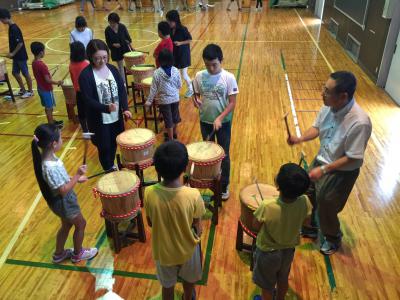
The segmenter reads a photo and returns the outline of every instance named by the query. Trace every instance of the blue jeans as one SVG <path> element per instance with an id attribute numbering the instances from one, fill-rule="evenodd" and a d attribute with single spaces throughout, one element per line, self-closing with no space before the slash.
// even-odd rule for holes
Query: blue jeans
<path id="1" fill-rule="evenodd" d="M 229 152 L 231 136 L 231 122 L 222 123 L 222 127 L 210 137 L 210 141 L 215 141 L 215 136 L 218 144 L 224 149 L 225 153 L 225 157 L 222 162 L 222 171 L 221 178 L 222 192 L 226 192 L 229 184 L 230 170 L 230 156 Z M 213 124 L 203 123 L 205 122 L 200 122 L 200 127 L 203 140 L 206 140 L 208 135 L 212 133 L 214 129 Z"/>

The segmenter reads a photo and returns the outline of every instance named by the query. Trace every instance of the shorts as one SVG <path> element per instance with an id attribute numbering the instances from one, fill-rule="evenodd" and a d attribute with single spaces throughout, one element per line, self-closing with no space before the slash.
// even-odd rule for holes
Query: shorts
<path id="1" fill-rule="evenodd" d="M 159 261 L 154 262 L 156 263 L 157 277 L 161 284 L 164 288 L 168 288 L 172 287 L 177 283 L 178 277 L 186 282 L 190 283 L 194 283 L 202 278 L 202 268 L 201 261 L 200 244 L 198 244 L 195 249 L 194 253 L 190 259 L 182 265 L 170 266 L 164 266 L 160 265 Z"/>
<path id="2" fill-rule="evenodd" d="M 52 108 L 56 106 L 54 96 L 53 91 L 43 91 L 39 89 L 38 88 L 38 93 L 41 100 L 41 102 L 42 106 L 48 109 Z"/>
<path id="3" fill-rule="evenodd" d="M 257 247 L 254 256 L 253 282 L 263 289 L 273 292 L 277 283 L 280 282 L 287 282 L 289 275 L 291 266 L 294 256 L 295 248 L 292 248 L 277 250 L 266 252 L 263 251 L 258 248 Z"/>
<path id="4" fill-rule="evenodd" d="M 25 61 L 21 61 L 13 60 L 12 70 L 12 74 L 17 75 L 21 73 L 21 71 L 24 76 L 29 75 L 28 67 L 26 59 Z"/>
<path id="5" fill-rule="evenodd" d="M 165 125 L 165 128 L 172 128 L 177 124 L 181 122 L 181 120 L 179 110 L 179 102 L 173 102 L 175 103 L 167 104 L 163 104 L 159 105 L 159 110 L 163 117 Z"/>
<path id="6" fill-rule="evenodd" d="M 77 201 L 77 196 L 74 191 L 70 191 L 63 199 L 60 195 L 60 197 L 58 197 L 56 201 L 50 205 L 50 209 L 58 216 L 63 219 L 67 219 L 71 220 L 75 218 L 77 215 L 81 213 L 80 207 Z"/>

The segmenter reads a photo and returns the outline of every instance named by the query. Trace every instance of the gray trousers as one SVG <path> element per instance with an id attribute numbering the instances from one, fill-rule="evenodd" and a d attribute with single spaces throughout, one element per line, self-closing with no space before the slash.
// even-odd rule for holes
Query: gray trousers
<path id="1" fill-rule="evenodd" d="M 359 174 L 360 168 L 350 171 L 334 171 L 325 175 L 318 181 L 312 183 L 307 193 L 313 206 L 312 225 L 316 227 L 316 215 L 319 219 L 320 230 L 327 240 L 334 243 L 340 242 L 341 238 L 340 223 L 338 217 L 338 213 L 342 211 Z M 321 165 L 316 159 L 311 163 L 310 170 Z"/>

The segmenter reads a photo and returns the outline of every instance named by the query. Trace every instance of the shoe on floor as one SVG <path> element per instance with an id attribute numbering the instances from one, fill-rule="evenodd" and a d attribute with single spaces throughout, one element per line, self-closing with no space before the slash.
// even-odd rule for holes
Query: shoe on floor
<path id="1" fill-rule="evenodd" d="M 338 251 L 338 250 L 340 247 L 340 242 L 338 243 L 333 243 L 325 239 L 322 245 L 321 244 L 320 252 L 325 255 L 331 255 Z"/>
<path id="2" fill-rule="evenodd" d="M 19 92 L 15 93 L 14 92 L 14 97 L 20 97 L 26 93 L 27 92 L 20 89 Z"/>
<path id="3" fill-rule="evenodd" d="M 54 263 L 60 263 L 65 260 L 71 258 L 73 254 L 73 249 L 65 249 L 62 254 L 58 255 L 53 254 L 52 261 Z"/>
<path id="4" fill-rule="evenodd" d="M 222 201 L 226 201 L 228 200 L 230 195 L 229 190 L 225 190 L 227 191 L 221 193 L 221 197 Z"/>
<path id="5" fill-rule="evenodd" d="M 189 98 L 193 96 L 194 92 L 192 91 L 194 90 L 188 89 L 184 96 L 185 98 Z"/>
<path id="6" fill-rule="evenodd" d="M 317 239 L 318 237 L 318 228 L 314 227 L 303 226 L 301 229 L 300 233 L 302 237 L 304 237 L 313 239 Z"/>
<path id="7" fill-rule="evenodd" d="M 27 91 L 20 97 L 23 99 L 29 98 L 34 96 L 34 95 L 33 91 Z"/>
<path id="8" fill-rule="evenodd" d="M 96 248 L 82 248 L 82 249 L 79 254 L 73 254 L 71 258 L 71 261 L 74 263 L 81 262 L 79 261 L 85 260 L 89 260 L 94 258 L 98 253 L 98 249 Z"/>

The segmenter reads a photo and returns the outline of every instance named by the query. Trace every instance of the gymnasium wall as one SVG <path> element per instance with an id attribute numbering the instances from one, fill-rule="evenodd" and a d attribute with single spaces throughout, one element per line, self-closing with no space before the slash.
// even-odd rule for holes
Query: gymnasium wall
<path id="1" fill-rule="evenodd" d="M 14 10 L 18 9 L 18 0 L 1 0 L 0 3 L 1 3 L 0 6 L 1 8 L 5 8 L 10 10 Z"/>
<path id="2" fill-rule="evenodd" d="M 386 19 L 382 17 L 383 9 L 385 4 L 385 0 L 369 0 L 368 8 L 365 21 L 365 27 L 364 29 L 334 7 L 334 0 L 326 0 L 324 10 L 323 19 L 325 26 L 329 27 L 331 18 L 333 18 L 339 25 L 336 39 L 345 47 L 348 34 L 351 34 L 357 41 L 361 43 L 358 59 L 358 63 L 371 78 L 376 82 L 382 58 L 386 40 L 390 24 L 390 19 Z"/>

